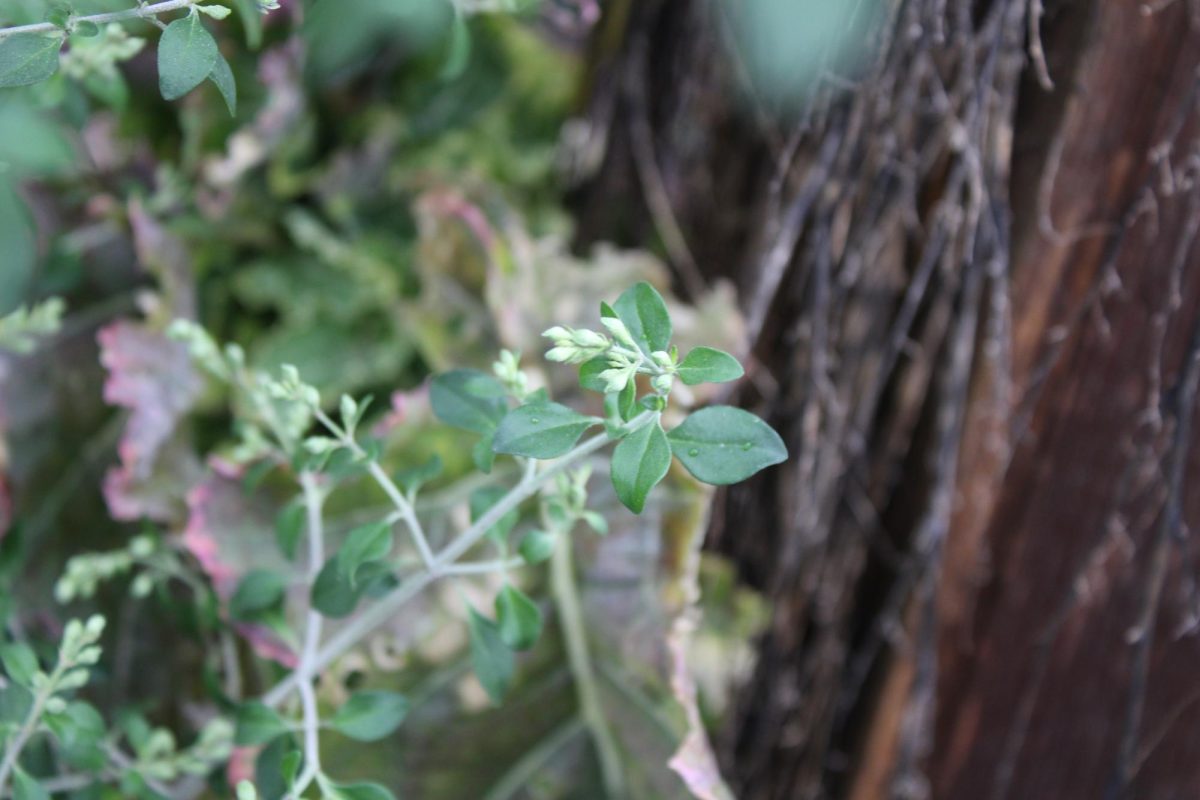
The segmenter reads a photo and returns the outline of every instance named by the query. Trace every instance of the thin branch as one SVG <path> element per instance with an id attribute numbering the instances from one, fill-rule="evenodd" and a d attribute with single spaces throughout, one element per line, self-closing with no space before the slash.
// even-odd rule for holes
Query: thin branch
<path id="1" fill-rule="evenodd" d="M 72 18 L 75 23 L 90 22 L 98 25 L 113 22 L 136 19 L 151 19 L 157 15 L 191 7 L 201 0 L 164 0 L 166 1 L 148 5 L 139 5 L 138 7 L 121 11 L 74 17 Z M 53 23 L 45 22 L 0 28 L 0 40 L 17 34 L 34 34 L 61 31 L 61 27 Z"/>
<path id="2" fill-rule="evenodd" d="M 432 567 L 434 558 L 430 545 L 412 504 L 401 490 L 376 461 L 370 458 L 357 441 L 331 419 L 324 411 L 317 409 L 314 414 L 320 422 L 338 438 L 341 443 L 359 457 L 368 459 L 368 471 L 372 478 L 389 497 L 409 529 L 414 542 L 427 569 Z"/>
<path id="3" fill-rule="evenodd" d="M 315 667 L 320 640 L 323 618 L 318 611 L 310 607 L 306 616 L 305 637 L 300 661 L 294 673 L 301 698 L 303 710 L 304 754 L 304 768 L 289 796 L 299 798 L 320 772 L 320 758 L 319 739 L 320 719 L 312 683 L 317 671 Z M 309 578 L 314 582 L 324 563 L 324 537 L 322 513 L 324 494 L 314 474 L 305 472 L 300 478 L 308 523 Z"/>
<path id="4" fill-rule="evenodd" d="M 538 492 L 545 483 L 602 448 L 611 441 L 607 433 L 600 433 L 581 444 L 543 470 L 532 475 L 526 475 L 502 498 L 465 531 L 452 541 L 434 557 L 430 566 L 423 571 L 406 579 L 391 593 L 340 628 L 317 652 L 313 664 L 314 671 L 318 673 L 381 624 L 393 617 L 401 607 L 439 578 L 447 574 L 447 570 L 476 545 L 501 518 Z M 297 686 L 297 673 L 294 672 L 271 689 L 261 701 L 268 706 L 276 706 Z M 644 412 L 626 425 L 629 430 L 636 430 L 653 418 L 655 412 Z"/>

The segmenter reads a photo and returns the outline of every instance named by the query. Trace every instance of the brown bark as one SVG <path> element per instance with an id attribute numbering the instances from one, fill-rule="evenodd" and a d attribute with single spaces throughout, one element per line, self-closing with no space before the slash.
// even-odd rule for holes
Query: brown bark
<path id="1" fill-rule="evenodd" d="M 580 191 L 581 237 L 663 242 L 685 291 L 722 275 L 737 282 L 753 332 L 755 367 L 736 400 L 759 410 L 784 432 L 794 455 L 789 463 L 721 497 L 712 540 L 775 605 L 773 624 L 760 645 L 760 664 L 724 740 L 727 767 L 745 798 L 934 796 L 947 798 L 1194 797 L 1200 792 L 1200 739 L 1189 735 L 1198 663 L 1193 551 L 1187 532 L 1200 498 L 1184 489 L 1197 476 L 1192 423 L 1200 365 L 1200 274 L 1195 236 L 1200 220 L 1196 107 L 1200 38 L 1187 1 L 1095 0 L 1041 4 L 1027 0 L 885 0 L 871 43 L 875 57 L 857 74 L 818 81 L 799 117 L 780 113 L 750 89 L 726 31 L 730 6 L 678 0 L 612 1 L 597 46 L 588 118 L 605 145 L 601 169 Z M 1053 91 L 1030 65 L 1042 44 Z"/>

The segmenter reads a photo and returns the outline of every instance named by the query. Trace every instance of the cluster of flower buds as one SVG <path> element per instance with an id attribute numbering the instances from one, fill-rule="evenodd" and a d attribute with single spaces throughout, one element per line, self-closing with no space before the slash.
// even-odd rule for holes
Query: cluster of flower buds
<path id="1" fill-rule="evenodd" d="M 493 372 L 497 378 L 514 397 L 523 400 L 529 392 L 528 381 L 527 377 L 519 366 L 519 357 L 513 352 L 505 349 L 500 352 L 498 360 L 492 364 Z"/>
<path id="2" fill-rule="evenodd" d="M 67 709 L 67 701 L 58 694 L 81 688 L 88 682 L 88 667 L 97 664 L 101 655 L 101 647 L 97 644 L 105 626 L 105 618 L 99 615 L 92 615 L 85 624 L 76 619 L 70 620 L 65 627 L 59 651 L 58 665 L 51 676 L 39 670 L 31 676 L 31 688 L 47 697 L 44 708 L 50 713 L 59 715 Z"/>
<path id="3" fill-rule="evenodd" d="M 604 354 L 611 348 L 611 341 L 601 334 L 587 329 L 576 329 L 560 326 L 555 326 L 543 332 L 544 337 L 551 339 L 554 346 L 546 354 L 547 360 L 571 364 L 580 364 Z"/>
<path id="4" fill-rule="evenodd" d="M 609 353 L 608 360 L 609 368 L 599 373 L 599 378 L 605 382 L 607 392 L 621 392 L 634 379 L 643 360 L 640 355 L 634 355 L 622 350 L 614 350 Z"/>

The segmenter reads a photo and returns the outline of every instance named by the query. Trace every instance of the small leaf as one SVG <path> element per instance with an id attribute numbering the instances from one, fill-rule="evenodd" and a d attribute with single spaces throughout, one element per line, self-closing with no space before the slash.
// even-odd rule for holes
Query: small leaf
<path id="1" fill-rule="evenodd" d="M 82 769 L 97 770 L 103 768 L 107 760 L 102 744 L 106 731 L 103 718 L 94 707 L 84 701 L 75 701 L 70 703 L 62 713 L 45 715 L 43 719 L 59 741 L 64 759 L 69 763 Z"/>
<path id="2" fill-rule="evenodd" d="M 552 555 L 556 546 L 557 540 L 556 534 L 549 532 L 535 529 L 527 532 L 521 540 L 518 551 L 527 564 L 534 565 L 548 560 Z"/>
<path id="3" fill-rule="evenodd" d="M 337 558 L 339 570 L 344 578 L 349 581 L 351 587 L 356 587 L 358 582 L 358 573 L 361 567 L 367 563 L 381 561 L 387 557 L 393 546 L 393 536 L 390 524 L 386 522 L 378 522 L 362 526 L 351 531 L 338 553 Z"/>
<path id="4" fill-rule="evenodd" d="M 671 460 L 671 447 L 657 419 L 652 423 L 644 426 L 620 441 L 613 452 L 610 471 L 615 491 L 621 502 L 634 513 L 642 513 L 648 493 L 667 475 Z"/>
<path id="5" fill-rule="evenodd" d="M 664 351 L 668 348 L 672 334 L 672 325 L 664 300 L 654 287 L 645 282 L 640 282 L 623 293 L 613 306 L 617 316 L 625 325 L 647 356 L 654 351 Z"/>
<path id="6" fill-rule="evenodd" d="M 237 619 L 247 619 L 276 605 L 282 598 L 287 586 L 287 580 L 283 575 L 266 570 L 258 569 L 251 571 L 240 581 L 230 602 L 230 614 Z"/>
<path id="7" fill-rule="evenodd" d="M 686 385 L 696 385 L 702 383 L 717 383 L 737 380 L 745 374 L 739 361 L 731 355 L 715 348 L 697 347 L 688 353 L 687 357 L 678 366 L 678 376 Z"/>
<path id="8" fill-rule="evenodd" d="M 100 32 L 100 28 L 97 24 L 89 20 L 83 19 L 76 21 L 72 34 L 83 38 L 89 38 L 97 36 Z"/>
<path id="9" fill-rule="evenodd" d="M 495 600 L 495 608 L 500 637 L 509 648 L 518 651 L 530 650 L 540 637 L 543 627 L 543 614 L 536 604 L 526 595 L 511 585 L 506 585 L 497 596 Z"/>
<path id="10" fill-rule="evenodd" d="M 515 659 L 512 651 L 505 643 L 495 622 L 479 614 L 472 607 L 469 611 L 469 627 L 472 662 L 475 673 L 486 691 L 494 703 L 499 704 L 511 685 L 515 669 Z"/>
<path id="11" fill-rule="evenodd" d="M 44 789 L 39 781 L 26 773 L 20 766 L 16 766 L 13 775 L 13 800 L 50 800 L 50 794 Z"/>
<path id="12" fill-rule="evenodd" d="M 499 501 L 509 493 L 501 487 L 485 487 L 472 492 L 469 500 L 470 512 L 472 524 L 480 518 Z M 502 516 L 485 534 L 490 539 L 498 543 L 503 543 L 510 532 L 519 520 L 520 516 L 518 509 L 513 509 Z"/>
<path id="13" fill-rule="evenodd" d="M 373 783 L 335 784 L 323 782 L 321 786 L 323 797 L 327 800 L 396 800 L 390 790 L 379 784 Z"/>
<path id="14" fill-rule="evenodd" d="M 196 5 L 196 10 L 216 20 L 222 20 L 226 18 L 232 13 L 230 9 L 226 7 L 218 5 Z"/>
<path id="15" fill-rule="evenodd" d="M 605 412 L 608 420 L 615 420 L 626 422 L 633 418 L 637 409 L 636 396 L 636 382 L 631 380 L 626 385 L 624 389 L 618 392 L 610 392 L 605 394 L 604 401 Z"/>
<path id="16" fill-rule="evenodd" d="M 18 685 L 30 688 L 32 676 L 39 671 L 39 665 L 33 650 L 23 643 L 17 642 L 0 646 L 0 660 L 3 664 L 7 676 Z"/>
<path id="17" fill-rule="evenodd" d="M 302 503 L 295 501 L 287 505 L 281 510 L 276 518 L 276 540 L 282 552 L 290 560 L 295 557 L 296 549 L 303 532 L 306 518 L 305 509 Z"/>
<path id="18" fill-rule="evenodd" d="M 435 454 L 423 464 L 406 469 L 395 474 L 395 481 L 407 492 L 416 492 L 425 484 L 435 479 L 441 475 L 444 467 L 441 457 Z"/>
<path id="19" fill-rule="evenodd" d="M 303 756 L 301 750 L 292 750 L 282 757 L 280 764 L 280 775 L 286 787 L 293 788 L 303 762 Z"/>
<path id="20" fill-rule="evenodd" d="M 434 377 L 430 387 L 430 400 L 435 415 L 444 423 L 481 434 L 491 433 L 508 410 L 505 389 L 496 379 L 489 375 L 475 370 L 456 370 Z"/>
<path id="21" fill-rule="evenodd" d="M 407 714 L 410 702 L 402 695 L 385 691 L 365 691 L 354 693 L 329 721 L 336 730 L 357 741 L 367 742 L 376 741 L 389 735 L 397 729 Z"/>
<path id="22" fill-rule="evenodd" d="M 353 612 L 361 596 L 365 581 L 356 589 L 340 566 L 338 557 L 334 556 L 326 561 L 312 585 L 310 599 L 313 608 L 323 615 L 330 618 L 342 618 Z"/>
<path id="23" fill-rule="evenodd" d="M 544 401 L 526 404 L 508 413 L 500 422 L 493 445 L 494 452 L 540 459 L 548 459 L 560 456 L 569 451 L 587 429 L 600 421 L 586 417 L 561 404 Z"/>
<path id="24" fill-rule="evenodd" d="M 51 36 L 35 34 L 16 34 L 0 41 L 0 86 L 5 88 L 35 84 L 49 78 L 57 71 L 59 64 L 59 53 L 64 39 L 60 32 Z"/>
<path id="25" fill-rule="evenodd" d="M 495 431 L 492 431 L 484 435 L 472 448 L 472 460 L 476 467 L 484 474 L 489 474 L 494 464 L 495 454 L 493 448 Z"/>
<path id="26" fill-rule="evenodd" d="M 604 394 L 607 390 L 607 381 L 600 378 L 600 374 L 610 368 L 608 356 L 599 356 L 583 363 L 579 369 L 579 382 L 583 388 Z"/>
<path id="27" fill-rule="evenodd" d="M 265 744 L 288 731 L 288 724 L 266 705 L 256 702 L 248 702 L 239 707 L 236 717 L 235 745 L 248 746 Z"/>
<path id="28" fill-rule="evenodd" d="M 226 59 L 218 53 L 213 67 L 208 77 L 211 82 L 215 85 L 225 102 L 231 116 L 236 115 L 237 101 L 237 86 L 232 70 Z"/>
<path id="29" fill-rule="evenodd" d="M 697 480 L 714 485 L 724 485 L 740 482 L 767 467 L 785 461 L 788 456 L 785 444 L 778 434 L 766 423 L 757 417 L 743 410 L 727 406 L 712 406 L 693 413 L 667 435 L 674 454 Z"/>
<path id="30" fill-rule="evenodd" d="M 160 37 L 158 51 L 158 68 L 161 95 L 167 100 L 175 100 L 191 91 L 211 74 L 219 56 L 216 42 L 202 24 L 198 13 L 193 12 L 169 24 Z"/>

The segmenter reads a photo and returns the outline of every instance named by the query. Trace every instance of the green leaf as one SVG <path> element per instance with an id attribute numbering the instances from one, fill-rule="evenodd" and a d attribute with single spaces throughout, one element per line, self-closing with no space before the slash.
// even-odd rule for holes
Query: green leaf
<path id="1" fill-rule="evenodd" d="M 24 643 L 16 642 L 0 646 L 0 660 L 3 664 L 7 676 L 18 685 L 30 688 L 32 676 L 40 669 L 35 653 Z"/>
<path id="2" fill-rule="evenodd" d="M 13 800 L 50 800 L 50 794 L 43 788 L 39 781 L 27 774 L 20 766 L 16 766 L 13 775 Z"/>
<path id="3" fill-rule="evenodd" d="M 358 585 L 358 574 L 363 565 L 385 559 L 391 551 L 394 542 L 391 526 L 386 522 L 378 522 L 362 526 L 351 531 L 337 554 L 338 568 L 341 574 L 349 583 L 352 588 Z"/>
<path id="4" fill-rule="evenodd" d="M 640 282 L 623 293 L 613 306 L 618 317 L 626 326 L 637 343 L 649 354 L 655 351 L 665 351 L 669 346 L 672 334 L 672 325 L 664 300 L 654 287 L 645 282 Z"/>
<path id="5" fill-rule="evenodd" d="M 469 499 L 471 522 L 475 522 L 504 497 L 509 493 L 501 487 L 485 487 L 473 491 Z M 485 535 L 490 539 L 498 543 L 503 543 L 510 532 L 519 520 L 520 516 L 518 509 L 513 509 L 505 514 L 493 525 L 489 529 Z"/>
<path id="6" fill-rule="evenodd" d="M 322 796 L 328 800 L 395 800 L 394 795 L 382 785 L 374 783 L 334 784 L 326 782 L 321 782 Z"/>
<path id="7" fill-rule="evenodd" d="M 288 731 L 288 724 L 266 705 L 256 702 L 248 702 L 239 707 L 236 717 L 235 745 L 248 746 L 265 744 Z"/>
<path id="8" fill-rule="evenodd" d="M 500 637 L 509 648 L 518 651 L 529 650 L 535 645 L 542 632 L 544 622 L 541 610 L 529 597 L 511 585 L 506 585 L 497 596 L 494 602 Z"/>
<path id="9" fill-rule="evenodd" d="M 604 394 L 607 390 L 607 382 L 599 377 L 601 373 L 610 368 L 608 356 L 599 356 L 583 363 L 579 369 L 579 382 L 583 388 Z"/>
<path id="10" fill-rule="evenodd" d="M 475 673 L 486 691 L 494 703 L 499 704 L 511 685 L 515 669 L 515 659 L 512 651 L 506 644 L 501 636 L 498 625 L 471 608 L 469 612 L 469 627 L 472 662 Z"/>
<path id="11" fill-rule="evenodd" d="M 698 347 L 690 351 L 678 367 L 678 376 L 686 385 L 696 385 L 702 383 L 716 383 L 732 381 L 740 378 L 745 374 L 742 366 L 735 357 L 723 351 L 708 347 Z"/>
<path id="12" fill-rule="evenodd" d="M 292 750 L 282 757 L 280 764 L 280 775 L 286 787 L 291 788 L 293 787 L 299 774 L 301 766 L 303 762 L 303 753 L 299 750 Z"/>
<path id="13" fill-rule="evenodd" d="M 611 477 L 617 496 L 624 505 L 635 513 L 642 513 L 649 492 L 667 475 L 671 460 L 671 447 L 659 423 L 656 419 L 652 424 L 645 425 L 620 441 L 614 450 L 610 469 Z"/>
<path id="14" fill-rule="evenodd" d="M 236 116 L 237 100 L 237 86 L 232 70 L 226 59 L 218 52 L 215 62 L 208 78 L 217 88 L 225 102 L 231 116 Z"/>
<path id="15" fill-rule="evenodd" d="M 101 743 L 106 733 L 103 719 L 95 708 L 83 701 L 73 701 L 62 714 L 47 714 L 43 718 L 50 729 L 59 740 L 65 760 L 71 764 L 82 769 L 99 770 L 106 764 L 107 758 Z"/>
<path id="16" fill-rule="evenodd" d="M 294 559 L 297 547 L 304 530 L 306 515 L 304 505 L 297 499 L 285 506 L 276 517 L 276 540 L 282 552 L 289 560 Z"/>
<path id="17" fill-rule="evenodd" d="M 484 474 L 490 474 L 496 455 L 493 449 L 495 431 L 492 431 L 484 435 L 472 448 L 472 459 L 477 468 Z"/>
<path id="18" fill-rule="evenodd" d="M 500 422 L 493 445 L 494 452 L 540 459 L 548 459 L 560 456 L 569 451 L 588 428 L 599 423 L 594 418 L 586 417 L 563 405 L 546 401 L 525 404 L 511 411 Z"/>
<path id="19" fill-rule="evenodd" d="M 633 418 L 637 409 L 636 398 L 636 382 L 631 379 L 621 391 L 606 393 L 604 399 L 605 414 L 608 420 L 628 421 Z"/>
<path id="20" fill-rule="evenodd" d="M 377 741 L 389 735 L 397 729 L 407 714 L 409 707 L 409 702 L 404 696 L 393 692 L 381 691 L 364 691 L 353 694 L 330 720 L 330 724 L 341 733 L 355 740 L 365 742 Z"/>
<path id="21" fill-rule="evenodd" d="M 403 470 L 395 474 L 395 481 L 407 492 L 416 492 L 425 484 L 439 477 L 443 471 L 443 463 L 441 457 L 436 454 L 422 464 Z"/>
<path id="22" fill-rule="evenodd" d="M 193 12 L 169 24 L 160 37 L 158 49 L 158 66 L 161 95 L 167 100 L 175 100 L 186 94 L 211 75 L 219 55 L 216 42 L 202 24 L 198 13 Z"/>
<path id="23" fill-rule="evenodd" d="M 494 377 L 475 370 L 456 370 L 436 376 L 431 383 L 430 399 L 434 413 L 445 424 L 482 434 L 492 433 L 508 409 L 505 389 Z"/>
<path id="24" fill-rule="evenodd" d="M 767 467 L 785 461 L 788 456 L 785 444 L 777 433 L 766 423 L 754 415 L 740 409 L 727 406 L 712 406 L 693 413 L 667 435 L 674 454 L 699 481 L 715 485 L 724 485 L 739 482 Z"/>
<path id="25" fill-rule="evenodd" d="M 519 545 L 518 551 L 527 564 L 534 565 L 548 560 L 553 554 L 557 541 L 557 534 L 537 529 L 526 532 Z"/>
<path id="26" fill-rule="evenodd" d="M 331 619 L 339 619 L 352 613 L 364 595 L 368 594 L 381 582 L 385 582 L 391 580 L 391 571 L 384 561 L 367 561 L 359 566 L 354 583 L 350 583 L 350 578 L 340 565 L 341 558 L 334 555 L 323 566 L 312 585 L 312 607 Z"/>
<path id="27" fill-rule="evenodd" d="M 50 36 L 35 34 L 17 34 L 0 41 L 0 87 L 4 88 L 29 85 L 38 83 L 50 77 L 57 71 L 59 64 L 59 53 L 64 39 L 60 32 Z"/>
<path id="28" fill-rule="evenodd" d="M 245 620 L 276 605 L 282 598 L 287 586 L 287 579 L 281 574 L 261 569 L 251 571 L 240 581 L 230 602 L 230 613 L 234 618 Z"/>

